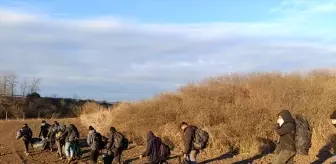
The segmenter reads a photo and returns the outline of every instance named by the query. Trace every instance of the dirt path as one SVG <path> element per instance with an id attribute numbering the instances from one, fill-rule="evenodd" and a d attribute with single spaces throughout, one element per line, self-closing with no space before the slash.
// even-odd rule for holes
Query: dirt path
<path id="1" fill-rule="evenodd" d="M 29 157 L 25 156 L 23 152 L 24 152 L 23 144 L 21 140 L 16 140 L 15 137 L 16 131 L 21 127 L 23 123 L 28 123 L 31 128 L 32 128 L 34 137 L 39 134 L 40 120 L 28 120 L 26 121 L 0 121 L 0 164 L 48 164 L 46 163 L 64 164 L 66 161 L 58 159 L 56 153 L 33 151 Z M 229 153 L 228 154 L 224 154 L 216 158 L 209 159 L 201 155 L 199 158 L 200 164 L 204 164 L 208 163 L 215 164 L 242 164 L 255 163 L 266 164 L 271 162 L 273 155 L 261 156 L 257 156 L 251 157 L 239 155 L 235 156 Z M 138 157 L 146 148 L 141 146 L 136 146 L 130 145 L 130 149 L 123 153 L 123 159 L 125 163 L 138 164 L 142 164 L 146 163 L 146 159 L 139 160 Z M 312 164 L 327 163 L 331 163 L 327 159 L 319 161 L 318 162 L 316 156 L 299 156 L 295 158 L 295 163 L 303 164 L 314 163 Z M 87 132 L 87 128 L 82 125 L 78 119 L 65 119 L 63 120 L 57 120 L 62 124 L 67 124 L 72 123 L 77 126 L 81 133 L 81 138 L 85 139 Z M 89 153 L 89 148 L 85 147 L 83 148 L 84 154 L 82 160 L 73 163 L 83 164 L 88 163 Z M 178 164 L 180 159 L 177 155 L 173 153 L 172 159 L 168 162 L 174 164 Z M 49 119 L 48 122 L 52 122 Z"/>

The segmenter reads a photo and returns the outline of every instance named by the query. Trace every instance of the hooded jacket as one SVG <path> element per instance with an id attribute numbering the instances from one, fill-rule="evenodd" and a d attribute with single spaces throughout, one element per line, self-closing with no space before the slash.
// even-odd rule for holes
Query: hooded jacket
<path id="1" fill-rule="evenodd" d="M 67 125 L 65 132 L 63 133 L 62 134 L 60 137 L 61 138 L 65 137 L 65 142 L 72 142 L 73 139 L 79 139 L 79 137 L 80 137 L 76 127 L 72 124 L 71 123 L 68 127 Z"/>
<path id="2" fill-rule="evenodd" d="M 278 114 L 283 118 L 284 122 L 281 127 L 277 123 L 277 127 L 275 129 L 276 133 L 280 136 L 279 145 L 279 151 L 286 150 L 296 152 L 295 141 L 295 136 L 296 130 L 295 121 L 292 116 L 290 112 L 287 110 L 283 110 Z"/>
<path id="3" fill-rule="evenodd" d="M 155 136 L 153 132 L 151 130 L 147 135 L 147 148 L 145 152 L 141 155 L 145 157 L 148 156 L 148 162 L 151 163 L 157 163 L 161 161 L 160 149 L 161 143 L 161 139 Z"/>
<path id="4" fill-rule="evenodd" d="M 47 136 L 50 141 L 54 141 L 56 138 L 56 134 L 58 131 L 60 126 L 55 124 L 54 124 L 49 127 Z"/>
<path id="5" fill-rule="evenodd" d="M 336 110 L 334 111 L 333 112 L 330 116 L 330 119 L 336 119 Z"/>
<path id="6" fill-rule="evenodd" d="M 97 150 L 98 148 L 98 144 L 97 146 L 94 140 L 95 134 L 96 134 L 96 130 L 92 130 L 90 131 L 89 131 L 87 139 L 87 144 L 90 146 L 91 150 Z"/>
<path id="7" fill-rule="evenodd" d="M 110 131 L 110 133 L 108 135 L 106 147 L 107 150 L 112 150 L 114 146 L 114 133 L 116 133 L 116 132 L 115 128 L 111 128 Z"/>
<path id="8" fill-rule="evenodd" d="M 195 134 L 195 129 L 196 131 L 197 127 L 192 125 L 189 125 L 184 131 L 184 154 L 190 154 L 191 150 L 197 150 L 194 147 L 192 142 L 193 142 Z"/>

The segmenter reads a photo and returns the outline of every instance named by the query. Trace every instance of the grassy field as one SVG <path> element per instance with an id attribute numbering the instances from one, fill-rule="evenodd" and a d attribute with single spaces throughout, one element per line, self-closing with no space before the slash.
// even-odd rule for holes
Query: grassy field
<path id="1" fill-rule="evenodd" d="M 150 129 L 158 136 L 162 137 L 163 141 L 174 147 L 172 158 L 169 162 L 174 164 L 178 162 L 182 147 L 182 134 L 179 130 L 179 123 L 185 121 L 203 128 L 209 132 L 211 137 L 209 147 L 199 155 L 199 163 L 227 163 L 242 164 L 250 162 L 257 163 L 269 163 L 274 156 L 272 152 L 277 136 L 273 130 L 273 126 L 276 122 L 278 112 L 282 109 L 289 109 L 294 114 L 301 114 L 309 120 L 313 130 L 313 144 L 308 156 L 296 156 L 295 163 L 311 163 L 315 164 L 324 163 L 331 160 L 331 154 L 328 143 L 328 136 L 336 131 L 331 124 L 329 116 L 336 106 L 336 75 L 329 71 L 313 71 L 306 73 L 264 73 L 234 74 L 207 79 L 198 83 L 192 83 L 180 88 L 176 92 L 163 93 L 148 100 L 121 104 L 111 110 L 106 110 L 94 103 L 85 104 L 81 118 L 66 119 L 58 120 L 62 124 L 76 123 L 80 130 L 83 141 L 87 134 L 87 128 L 90 124 L 105 136 L 110 126 L 116 127 L 118 131 L 123 132 L 133 142 L 131 148 L 124 152 L 123 160 L 127 163 L 144 164 L 146 159 L 138 160 L 137 158 L 145 149 L 145 135 Z M 36 137 L 41 120 L 14 120 L 10 121 L 0 121 L 0 163 L 65 163 L 53 154 L 45 152 L 34 152 L 28 157 L 23 156 L 22 142 L 15 139 L 15 133 L 25 121 L 32 126 Z M 84 158 L 77 163 L 87 163 L 89 152 L 86 146 Z"/>
<path id="2" fill-rule="evenodd" d="M 209 147 L 204 153 L 208 156 L 214 157 L 229 151 L 238 150 L 240 154 L 257 154 L 272 146 L 277 139 L 277 136 L 273 130 L 273 127 L 276 122 L 278 112 L 282 109 L 288 109 L 294 114 L 301 114 L 308 119 L 313 129 L 313 144 L 310 153 L 314 157 L 326 143 L 329 135 L 336 132 L 330 121 L 329 116 L 336 106 L 336 73 L 326 70 L 321 71 L 282 73 L 277 72 L 265 73 L 233 74 L 211 78 L 197 83 L 192 83 L 180 88 L 176 92 L 163 93 L 150 99 L 132 103 L 122 104 L 110 111 L 105 111 L 82 114 L 81 119 L 82 123 L 86 125 L 93 125 L 99 128 L 100 131 L 106 131 L 109 126 L 114 126 L 125 133 L 138 144 L 144 143 L 146 134 L 148 130 L 152 130 L 166 142 L 175 147 L 175 151 L 181 151 L 181 134 L 178 128 L 179 124 L 183 121 L 196 125 L 205 129 L 210 133 L 211 138 Z"/>

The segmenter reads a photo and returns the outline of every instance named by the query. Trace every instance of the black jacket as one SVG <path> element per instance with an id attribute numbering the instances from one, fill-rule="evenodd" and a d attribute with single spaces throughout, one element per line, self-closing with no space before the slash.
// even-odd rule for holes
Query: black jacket
<path id="1" fill-rule="evenodd" d="M 30 128 L 26 126 L 27 127 L 22 127 L 24 128 L 20 129 L 21 133 L 21 136 L 23 140 L 31 140 L 33 135 L 31 128 Z"/>
<path id="2" fill-rule="evenodd" d="M 48 136 L 50 126 L 51 125 L 46 123 L 45 125 L 41 125 L 40 130 L 39 137 L 43 136 L 45 138 L 49 137 Z"/>
<path id="3" fill-rule="evenodd" d="M 156 137 L 153 133 L 153 132 L 149 131 L 147 135 L 147 148 L 145 152 L 141 155 L 144 157 L 148 156 L 148 162 L 151 163 L 157 163 L 161 161 L 160 149 L 161 143 L 162 143 L 160 138 Z"/>
<path id="4" fill-rule="evenodd" d="M 283 110 L 279 113 L 279 117 L 280 116 L 283 118 L 284 122 L 281 127 L 277 124 L 277 125 L 275 128 L 276 133 L 280 136 L 279 145 L 277 146 L 279 146 L 278 150 L 280 151 L 285 150 L 296 152 L 295 141 L 295 137 L 296 129 L 295 122 L 291 114 L 288 110 Z"/>
<path id="5" fill-rule="evenodd" d="M 197 128 L 196 126 L 190 125 L 184 130 L 184 154 L 188 154 L 192 151 L 190 150 L 196 150 L 193 145 L 194 135 L 195 137 L 195 131 Z"/>

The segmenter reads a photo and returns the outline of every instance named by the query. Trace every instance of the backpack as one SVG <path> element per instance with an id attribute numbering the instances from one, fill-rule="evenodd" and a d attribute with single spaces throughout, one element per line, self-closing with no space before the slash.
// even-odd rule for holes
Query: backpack
<path id="1" fill-rule="evenodd" d="M 102 139 L 102 135 L 100 133 L 96 132 L 94 134 L 94 143 L 93 143 L 97 148 L 98 150 L 102 150 L 104 148 L 104 144 Z"/>
<path id="2" fill-rule="evenodd" d="M 209 136 L 208 132 L 205 131 L 199 128 L 198 127 L 195 131 L 194 139 L 193 140 L 193 144 L 194 148 L 196 148 L 198 150 L 206 148 L 208 142 Z"/>
<path id="3" fill-rule="evenodd" d="M 125 137 L 120 133 L 119 132 L 115 132 L 114 137 L 114 142 L 113 140 L 114 146 L 114 147 L 119 148 L 123 146 L 123 141 Z"/>
<path id="4" fill-rule="evenodd" d="M 309 150 L 312 144 L 312 132 L 310 126 L 308 122 L 305 118 L 300 115 L 298 115 L 295 117 L 296 131 L 295 138 L 295 142 L 297 154 L 304 155 L 308 155 Z"/>
<path id="5" fill-rule="evenodd" d="M 161 143 L 160 148 L 160 159 L 163 160 L 167 160 L 168 158 L 171 154 L 169 146 L 163 143 Z"/>
<path id="6" fill-rule="evenodd" d="M 127 150 L 128 149 L 129 141 L 126 137 L 123 137 L 122 144 L 122 146 L 123 150 Z"/>

